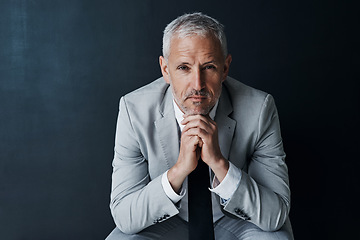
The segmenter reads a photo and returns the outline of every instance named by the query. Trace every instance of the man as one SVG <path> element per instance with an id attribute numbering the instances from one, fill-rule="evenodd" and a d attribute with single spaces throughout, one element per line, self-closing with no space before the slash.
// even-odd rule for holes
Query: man
<path id="1" fill-rule="evenodd" d="M 164 31 L 163 44 L 163 55 L 159 60 L 163 77 L 121 98 L 116 132 L 112 187 L 110 208 L 117 227 L 106 239 L 186 239 L 193 224 L 189 219 L 189 206 L 193 202 L 188 195 L 188 188 L 196 184 L 190 183 L 189 176 L 204 163 L 209 173 L 211 185 L 207 191 L 211 193 L 211 232 L 214 228 L 215 239 L 293 239 L 288 215 L 290 208 L 290 194 L 287 168 L 281 139 L 278 115 L 273 99 L 270 95 L 247 86 L 227 76 L 232 57 L 227 53 L 226 40 L 222 25 L 214 19 L 201 13 L 194 13 L 180 16 L 169 24 Z"/>

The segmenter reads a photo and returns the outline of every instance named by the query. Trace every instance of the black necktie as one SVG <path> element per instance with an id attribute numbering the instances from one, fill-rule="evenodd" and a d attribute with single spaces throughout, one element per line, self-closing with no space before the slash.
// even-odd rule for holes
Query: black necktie
<path id="1" fill-rule="evenodd" d="M 210 183 L 209 170 L 208 165 L 199 159 L 198 165 L 196 169 L 188 176 L 188 202 L 189 224 L 189 240 L 214 240 L 213 218 L 212 213 L 211 192 L 208 190 Z"/>

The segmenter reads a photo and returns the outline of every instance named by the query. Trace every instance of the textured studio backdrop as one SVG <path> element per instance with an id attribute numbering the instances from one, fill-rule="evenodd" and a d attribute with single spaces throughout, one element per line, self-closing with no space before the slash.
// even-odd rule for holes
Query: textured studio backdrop
<path id="1" fill-rule="evenodd" d="M 354 3 L 343 1 L 220 1 L 216 0 L 200 1 L 162 1 L 139 0 L 134 1 L 66 0 L 0 0 L 0 239 L 10 240 L 43 239 L 104 239 L 114 227 L 108 205 L 110 193 L 114 137 L 119 98 L 124 94 L 154 80 L 161 75 L 158 60 L 162 45 L 162 29 L 174 18 L 186 12 L 202 11 L 224 23 L 228 39 L 229 51 L 233 57 L 229 76 L 273 95 L 278 107 L 290 175 L 292 194 L 291 218 L 295 239 L 354 239 L 359 236 L 358 226 L 359 166 L 359 95 L 358 14 Z"/>

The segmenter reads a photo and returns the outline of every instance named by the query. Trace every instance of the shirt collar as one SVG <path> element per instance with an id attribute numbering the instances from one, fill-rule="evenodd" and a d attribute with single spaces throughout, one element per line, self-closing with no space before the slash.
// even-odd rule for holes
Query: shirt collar
<path id="1" fill-rule="evenodd" d="M 174 108 L 175 114 L 175 116 L 178 124 L 181 130 L 186 126 L 184 125 L 182 125 L 181 122 L 184 118 L 183 117 L 184 114 L 180 109 L 176 103 L 174 99 L 173 101 Z M 209 114 L 210 118 L 214 120 L 216 113 L 216 112 L 218 105 L 218 100 L 211 110 Z"/>

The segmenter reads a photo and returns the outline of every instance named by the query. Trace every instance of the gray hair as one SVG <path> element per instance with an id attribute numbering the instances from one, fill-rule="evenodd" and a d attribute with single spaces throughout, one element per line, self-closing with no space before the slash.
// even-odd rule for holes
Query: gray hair
<path id="1" fill-rule="evenodd" d="M 195 35 L 206 37 L 210 34 L 219 40 L 224 58 L 226 58 L 228 54 L 227 49 L 227 43 L 223 25 L 215 19 L 199 12 L 187 14 L 180 16 L 167 25 L 164 31 L 163 40 L 163 57 L 167 60 L 170 54 L 170 45 L 172 38 L 175 34 L 180 38 L 183 38 Z"/>

